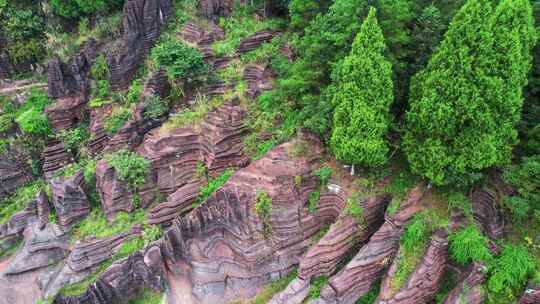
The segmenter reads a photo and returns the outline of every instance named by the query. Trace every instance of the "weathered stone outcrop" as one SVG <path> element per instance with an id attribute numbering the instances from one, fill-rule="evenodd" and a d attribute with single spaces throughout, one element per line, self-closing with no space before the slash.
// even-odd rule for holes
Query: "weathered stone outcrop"
<path id="1" fill-rule="evenodd" d="M 56 214 L 58 219 L 58 224 L 63 228 L 67 230 L 77 223 L 89 214 L 90 210 L 90 204 L 85 191 L 83 171 L 79 171 L 70 177 L 59 177 L 50 181 L 50 186 L 52 194 L 52 199 L 53 205 L 56 210 Z"/>
<path id="2" fill-rule="evenodd" d="M 155 183 L 155 174 L 152 172 L 147 176 L 145 185 L 139 189 L 131 189 L 126 182 L 120 180 L 114 168 L 108 164 L 106 160 L 100 160 L 96 166 L 96 186 L 101 202 L 103 210 L 109 221 L 113 221 L 117 213 L 122 211 L 130 213 L 136 208 L 134 201 L 134 197 L 138 196 L 140 207 L 147 207 L 153 200 L 157 194 L 154 188 Z"/>
<path id="3" fill-rule="evenodd" d="M 484 302 L 484 295 L 481 286 L 484 282 L 487 269 L 484 265 L 477 263 L 472 263 L 459 281 L 457 285 L 449 294 L 443 304 L 459 304 L 463 303 L 472 304 L 480 304 Z"/>
<path id="4" fill-rule="evenodd" d="M 57 225 L 49 223 L 42 230 L 39 222 L 35 221 L 28 225 L 24 232 L 24 243 L 21 250 L 19 250 L 15 256 L 10 262 L 6 270 L 5 274 L 16 274 L 35 269 L 51 265 L 56 263 L 63 259 L 69 252 L 69 236 Z"/>
<path id="5" fill-rule="evenodd" d="M 78 241 L 74 246 L 70 254 L 66 259 L 64 263 L 44 274 L 40 277 L 39 284 L 44 298 L 54 296 L 63 286 L 76 283 L 84 279 L 94 272 L 99 265 L 114 256 L 125 240 L 134 237 L 140 237 L 142 232 L 141 227 L 137 226 L 130 231 L 106 238 L 102 239 L 87 239 L 82 242 Z"/>
<path id="6" fill-rule="evenodd" d="M 171 301 L 180 301 L 184 303 L 225 303 L 233 299 L 251 298 L 263 284 L 286 275 L 294 266 L 310 244 L 310 239 L 324 226 L 336 220 L 343 206 L 337 201 L 324 206 L 320 201 L 316 213 L 311 214 L 306 205 L 309 193 L 316 189 L 316 180 L 312 175 L 313 170 L 318 167 L 320 151 L 318 144 L 312 143 L 312 154 L 297 159 L 289 155 L 292 144 L 288 143 L 273 149 L 262 159 L 237 172 L 228 182 L 206 201 L 187 215 L 176 218 L 172 226 L 166 233 L 164 238 L 165 252 L 168 259 L 172 261 L 168 266 L 170 286 L 174 286 L 168 296 Z M 256 214 L 255 205 L 258 196 L 263 192 L 267 193 L 272 200 L 272 212 L 268 218 L 262 219 Z M 302 176 L 301 186 L 295 183 L 295 176 Z"/>
<path id="7" fill-rule="evenodd" d="M 125 259 L 116 262 L 101 274 L 97 282 L 91 285 L 83 295 L 74 297 L 62 296 L 58 296 L 53 303 L 57 304 L 114 304 L 127 303 L 128 300 L 135 297 L 146 288 L 161 291 L 164 287 L 164 272 L 161 254 L 160 247 L 156 245 L 151 245 L 144 251 L 139 251 Z"/>
<path id="8" fill-rule="evenodd" d="M 372 235 L 368 243 L 362 247 L 356 256 L 340 271 L 329 279 L 328 285 L 322 288 L 321 293 L 321 298 L 311 302 L 314 303 L 340 303 L 349 304 L 353 303 L 361 296 L 368 292 L 372 284 L 379 279 L 395 255 L 398 249 L 400 236 L 403 232 L 405 224 L 422 208 L 420 201 L 423 196 L 424 191 L 422 186 L 417 186 L 410 192 L 406 201 L 401 204 L 400 208 L 395 215 L 391 215 L 387 214 L 385 221 L 376 233 Z"/>
<path id="9" fill-rule="evenodd" d="M 349 252 L 360 244 L 366 242 L 373 233 L 379 228 L 383 221 L 385 208 L 390 198 L 385 195 L 381 195 L 368 198 L 359 203 L 364 211 L 362 224 L 358 223 L 356 219 L 342 214 L 339 220 L 331 225 L 329 230 L 316 244 L 312 246 L 300 260 L 298 272 L 298 278 L 293 281 L 284 291 L 275 296 L 270 303 L 273 304 L 299 304 L 303 302 L 308 295 L 311 279 L 322 276 L 328 276 L 335 272 L 338 264 Z M 334 184 L 330 184 L 327 192 L 322 194 L 319 204 L 323 205 L 327 204 L 337 206 L 343 208 L 348 197 L 348 193 L 339 186 Z"/>
<path id="10" fill-rule="evenodd" d="M 535 304 L 540 303 L 540 284 L 536 283 L 530 283 L 525 290 L 523 295 L 519 301 L 519 304 Z"/>
<path id="11" fill-rule="evenodd" d="M 122 43 L 118 53 L 109 57 L 108 62 L 110 67 L 111 79 L 111 87 L 116 90 L 124 90 L 128 88 L 130 83 L 134 78 L 137 70 L 145 58 L 149 51 L 155 44 L 159 38 L 162 26 L 165 24 L 172 14 L 172 5 L 171 0 L 129 0 L 125 2 L 123 10 L 123 32 Z"/>
<path id="12" fill-rule="evenodd" d="M 46 194 L 41 190 L 36 196 L 34 200 L 30 201 L 24 209 L 15 214 L 5 223 L 0 226 L 0 241 L 7 238 L 20 237 L 27 226 L 33 222 L 38 222 L 40 228 L 44 228 L 49 219 L 49 203 Z"/>
<path id="13" fill-rule="evenodd" d="M 107 152 L 115 151 L 126 147 L 130 149 L 133 149 L 141 143 L 146 133 L 152 129 L 157 127 L 165 120 L 167 113 L 164 113 L 161 117 L 151 118 L 145 116 L 145 99 L 153 95 L 163 98 L 168 97 L 171 88 L 164 70 L 160 70 L 153 73 L 146 84 L 139 103 L 138 103 L 133 112 L 132 118 L 111 138 L 106 149 Z"/>
<path id="14" fill-rule="evenodd" d="M 209 28 L 202 27 L 195 23 L 191 22 L 187 22 L 182 31 L 178 33 L 178 36 L 190 43 L 195 44 L 197 48 L 202 52 L 205 63 L 210 63 L 214 58 L 214 52 L 212 46 L 213 43 L 224 38 L 224 31 L 220 27 L 213 23 L 209 25 Z"/>
<path id="15" fill-rule="evenodd" d="M 90 124 L 89 128 L 90 134 L 90 141 L 88 147 L 91 155 L 96 155 L 100 153 L 104 150 L 107 145 L 109 141 L 109 137 L 104 128 L 105 118 L 111 113 L 112 109 L 112 105 L 105 105 L 98 108 L 92 108 L 90 114 Z"/>
<path id="16" fill-rule="evenodd" d="M 271 90 L 273 88 L 272 83 L 272 72 L 268 66 L 254 65 L 249 65 L 244 69 L 243 78 L 247 83 L 248 87 L 246 94 L 249 97 L 254 99 L 260 95 L 265 91 Z"/>
<path id="17" fill-rule="evenodd" d="M 234 1 L 230 0 L 200 0 L 200 9 L 203 16 L 211 20 L 216 21 L 221 16 L 227 17 L 231 14 L 234 5 Z"/>
<path id="18" fill-rule="evenodd" d="M 274 31 L 268 30 L 263 30 L 252 35 L 242 40 L 239 47 L 237 53 L 242 54 L 254 50 L 260 47 L 264 42 L 269 42 L 277 35 Z"/>
<path id="19" fill-rule="evenodd" d="M 230 167 L 242 167 L 248 164 L 248 159 L 243 153 L 242 137 L 246 134 L 247 129 L 243 122 L 245 111 L 236 101 L 229 101 L 217 109 L 209 113 L 204 121 L 197 127 L 188 127 L 175 130 L 168 134 L 156 133 L 150 135 L 139 149 L 139 153 L 152 162 L 152 166 L 157 175 L 157 186 L 162 193 L 171 194 L 167 202 L 156 206 L 150 210 L 148 216 L 149 222 L 154 224 L 170 222 L 178 213 L 190 206 L 194 197 L 198 191 L 200 184 L 192 182 L 197 162 L 203 162 L 207 168 L 210 175 L 216 175 Z"/>
<path id="20" fill-rule="evenodd" d="M 63 168 L 68 164 L 72 163 L 72 158 L 66 150 L 64 145 L 61 141 L 57 140 L 51 140 L 47 145 L 43 153 L 43 167 L 42 167 L 46 181 L 54 178 L 56 172 Z"/>
<path id="21" fill-rule="evenodd" d="M 438 289 L 440 280 L 443 276 L 448 255 L 447 251 L 448 247 L 447 232 L 441 228 L 433 234 L 431 241 L 424 254 L 422 259 L 408 279 L 407 283 L 395 294 L 393 294 L 387 290 L 382 290 L 379 295 L 378 304 L 396 304 L 400 303 L 404 304 L 413 303 L 427 303 L 433 299 Z M 391 280 L 390 276 L 386 277 Z"/>
<path id="22" fill-rule="evenodd" d="M 73 57 L 73 61 L 69 64 L 63 63 L 60 59 L 56 58 L 50 61 L 48 67 L 48 88 L 49 96 L 54 99 L 58 99 L 68 97 L 80 97 L 84 100 L 87 96 L 89 89 L 89 81 L 88 76 L 91 66 L 89 59 L 82 52 Z"/>
<path id="23" fill-rule="evenodd" d="M 478 224 L 483 234 L 494 240 L 498 240 L 503 236 L 504 230 L 504 219 L 500 211 L 497 206 L 495 195 L 488 190 L 482 189 L 476 189 L 471 193 L 470 198 L 472 204 L 474 219 Z"/>
<path id="24" fill-rule="evenodd" d="M 0 200 L 1 200 L 11 195 L 17 188 L 22 186 L 32 179 L 31 169 L 27 160 L 29 159 L 28 154 L 24 147 L 12 144 L 4 146 L 5 152 L 0 154 Z"/>

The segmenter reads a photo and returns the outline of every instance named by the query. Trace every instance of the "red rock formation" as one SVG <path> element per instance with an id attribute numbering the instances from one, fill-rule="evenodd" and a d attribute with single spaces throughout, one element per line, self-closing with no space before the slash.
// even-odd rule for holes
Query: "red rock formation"
<path id="1" fill-rule="evenodd" d="M 495 197 L 490 191 L 481 189 L 475 189 L 470 195 L 470 199 L 472 203 L 473 213 L 475 221 L 480 225 L 481 232 L 493 240 L 498 240 L 503 236 L 504 230 L 504 219 L 499 209 L 498 209 Z"/>
<path id="2" fill-rule="evenodd" d="M 519 304 L 536 304 L 540 303 L 540 284 L 536 283 L 530 283 L 527 287 L 523 295 L 519 301 Z"/>
<path id="3" fill-rule="evenodd" d="M 18 251 L 14 258 L 10 260 L 9 264 L 5 273 L 8 274 L 17 274 L 31 270 L 48 266 L 56 263 L 64 258 L 69 251 L 69 236 L 61 228 L 54 224 L 47 224 L 45 228 L 41 230 L 39 222 L 36 221 L 27 226 L 24 232 L 24 242 L 21 250 Z"/>
<path id="4" fill-rule="evenodd" d="M 65 285 L 79 282 L 91 275 L 99 265 L 114 256 L 125 241 L 133 237 L 140 237 L 142 232 L 141 227 L 136 226 L 130 231 L 106 238 L 102 239 L 88 239 L 83 242 L 79 241 L 73 247 L 70 254 L 62 265 L 39 277 L 39 285 L 44 298 L 52 297 Z"/>
<path id="5" fill-rule="evenodd" d="M 58 99 L 54 104 L 46 108 L 45 112 L 51 126 L 55 132 L 60 132 L 60 131 L 69 129 L 76 125 L 76 123 L 83 120 L 87 98 L 80 96 L 71 96 Z"/>
<path id="6" fill-rule="evenodd" d="M 48 86 L 49 96 L 54 99 L 58 99 L 71 96 L 71 97 L 76 96 L 86 98 L 89 90 L 89 82 L 88 75 L 91 67 L 90 60 L 82 52 L 73 57 L 72 63 L 68 64 L 63 63 L 57 58 L 50 61 L 48 67 Z"/>
<path id="7" fill-rule="evenodd" d="M 161 259 L 161 254 L 160 247 L 155 245 L 151 245 L 144 251 L 139 251 L 127 258 L 116 262 L 105 271 L 99 278 L 96 283 L 92 284 L 83 295 L 74 297 L 62 296 L 58 296 L 53 303 L 57 304 L 101 304 L 124 303 L 140 294 L 144 289 L 148 288 L 157 291 L 163 290 L 163 265 Z"/>
<path id="8" fill-rule="evenodd" d="M 248 87 L 246 94 L 249 97 L 254 99 L 260 95 L 265 91 L 271 90 L 273 88 L 272 83 L 272 72 L 268 66 L 254 65 L 249 65 L 244 69 L 243 78 L 247 83 Z"/>
<path id="9" fill-rule="evenodd" d="M 316 303 L 353 303 L 361 296 L 368 292 L 372 284 L 380 277 L 395 255 L 399 246 L 399 240 L 405 225 L 421 208 L 420 201 L 423 196 L 423 187 L 417 186 L 410 192 L 406 201 L 402 204 L 395 215 L 386 215 L 385 221 L 377 232 L 372 236 L 367 244 L 361 248 L 357 255 L 340 271 L 337 274 L 330 278 L 328 284 L 321 291 L 321 298 L 313 302 Z"/>
<path id="10" fill-rule="evenodd" d="M 265 30 L 258 32 L 242 40 L 239 47 L 237 53 L 242 54 L 253 50 L 259 48 L 262 44 L 266 42 L 270 42 L 277 34 L 274 32 L 270 30 Z"/>
<path id="11" fill-rule="evenodd" d="M 167 266 L 170 286 L 174 286 L 169 296 L 170 301 L 178 301 L 181 297 L 181 303 L 225 303 L 233 299 L 249 298 L 255 294 L 260 287 L 271 279 L 276 279 L 287 274 L 310 244 L 310 239 L 325 225 L 335 221 L 341 211 L 342 203 L 328 201 L 319 203 L 317 212 L 311 215 L 306 205 L 309 194 L 316 188 L 316 181 L 311 172 L 318 166 L 320 149 L 316 144 L 312 144 L 312 154 L 301 158 L 294 158 L 289 155 L 293 144 L 284 144 L 272 150 L 262 159 L 239 171 L 220 189 L 205 202 L 186 216 L 178 217 L 164 237 L 165 253 L 170 261 Z M 266 192 L 272 199 L 272 213 L 265 225 L 254 210 L 257 194 L 261 191 Z M 302 176 L 302 185 L 295 185 L 295 176 Z M 265 228 L 268 224 L 271 228 L 271 233 Z"/>
<path id="12" fill-rule="evenodd" d="M 15 214 L 5 223 L 0 226 L 0 240 L 8 238 L 16 238 L 21 237 L 23 232 L 28 225 L 33 222 L 38 222 L 40 228 L 44 228 L 48 222 L 49 216 L 49 203 L 46 194 L 42 191 L 40 191 L 34 200 L 30 201 L 24 209 Z"/>
<path id="13" fill-rule="evenodd" d="M 56 178 L 50 181 L 50 186 L 52 194 L 52 200 L 58 220 L 58 224 L 65 229 L 69 229 L 89 214 L 90 210 L 90 204 L 84 189 L 84 177 L 82 171 L 79 171 L 70 177 L 62 177 Z"/>
<path id="14" fill-rule="evenodd" d="M 161 192 L 171 195 L 166 203 L 160 204 L 150 210 L 148 217 L 150 223 L 166 223 L 171 221 L 178 213 L 190 208 L 192 202 L 198 191 L 200 184 L 192 182 L 198 160 L 203 162 L 206 166 L 210 175 L 214 176 L 231 167 L 242 167 L 247 165 L 248 159 L 243 153 L 242 137 L 248 132 L 243 122 L 245 110 L 234 101 L 229 101 L 217 109 L 209 113 L 204 121 L 196 128 L 189 127 L 175 130 L 168 134 L 151 134 L 139 149 L 139 153 L 152 161 L 152 166 L 157 175 L 157 185 Z"/>
<path id="15" fill-rule="evenodd" d="M 433 299 L 438 289 L 440 280 L 443 276 L 448 255 L 448 235 L 446 231 L 441 229 L 436 231 L 432 236 L 431 241 L 424 254 L 421 261 L 417 266 L 415 270 L 410 276 L 406 284 L 394 295 L 387 293 L 380 293 L 378 303 L 383 304 L 390 304 L 427 303 Z"/>
<path id="16" fill-rule="evenodd" d="M 17 188 L 22 186 L 32 180 L 32 175 L 28 160 L 29 160 L 28 152 L 24 147 L 11 143 L 5 146 L 5 152 L 0 154 L 0 200 L 10 196 Z"/>
<path id="17" fill-rule="evenodd" d="M 119 49 L 119 53 L 108 57 L 111 76 L 111 87 L 115 90 L 124 90 L 128 88 L 130 83 L 134 78 L 137 70 L 150 50 L 158 40 L 160 34 L 161 28 L 172 14 L 172 4 L 170 0 L 129 0 L 125 2 L 123 12 L 123 30 L 122 45 Z"/>
<path id="18" fill-rule="evenodd" d="M 105 105 L 98 108 L 91 109 L 90 116 L 90 124 L 89 128 L 90 134 L 90 140 L 88 148 L 91 155 L 97 155 L 103 151 L 107 145 L 109 141 L 109 137 L 104 128 L 105 118 L 111 113 L 112 109 L 112 105 Z"/>
<path id="19" fill-rule="evenodd" d="M 218 17 L 223 16 L 229 16 L 231 13 L 234 5 L 234 1 L 230 0 L 202 0 L 198 3 L 200 4 L 200 8 L 202 15 L 211 20 L 217 21 Z"/>
<path id="20" fill-rule="evenodd" d="M 130 189 L 126 183 L 118 178 L 117 174 L 114 168 L 109 165 L 106 160 L 100 160 L 96 166 L 96 186 L 104 212 L 110 222 L 112 222 L 117 213 L 122 211 L 131 213 L 136 207 L 133 202 L 136 195 L 140 198 L 140 207 L 147 207 L 154 199 L 156 194 L 155 187 L 155 174 L 151 174 L 147 177 L 145 185 L 138 190 Z"/>
<path id="21" fill-rule="evenodd" d="M 472 263 L 468 268 L 466 272 L 464 277 L 459 280 L 457 285 L 449 294 L 445 300 L 443 304 L 459 304 L 463 303 L 472 304 L 480 304 L 484 302 L 484 296 L 482 290 L 482 285 L 485 279 L 487 269 L 484 265 L 477 263 Z"/>
<path id="22" fill-rule="evenodd" d="M 46 180 L 50 180 L 54 177 L 56 172 L 60 170 L 68 164 L 72 163 L 72 159 L 66 150 L 63 143 L 58 140 L 51 140 L 47 145 L 43 153 L 43 169 L 44 175 Z"/>

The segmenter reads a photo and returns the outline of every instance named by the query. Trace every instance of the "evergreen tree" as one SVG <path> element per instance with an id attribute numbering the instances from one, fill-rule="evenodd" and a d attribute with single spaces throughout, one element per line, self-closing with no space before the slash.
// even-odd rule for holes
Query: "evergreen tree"
<path id="1" fill-rule="evenodd" d="M 388 146 L 385 139 L 391 120 L 389 109 L 393 99 L 392 67 L 390 63 L 384 56 L 385 46 L 383 34 L 377 22 L 375 9 L 372 7 L 353 43 L 351 52 L 344 60 L 337 75 L 338 83 L 334 85 L 337 89 L 333 99 L 335 107 L 333 128 L 331 140 L 331 148 L 337 158 L 348 163 L 370 166 L 376 166 L 385 163 L 387 159 Z"/>
<path id="2" fill-rule="evenodd" d="M 308 0 L 291 0 L 288 6 L 289 10 L 290 26 L 295 29 L 303 29 L 314 19 L 317 14 L 321 12 L 328 7 L 328 1 Z"/>
<path id="3" fill-rule="evenodd" d="M 511 158 L 512 145 L 516 142 L 515 126 L 521 106 L 519 94 L 524 83 L 523 79 L 530 63 L 524 54 L 530 51 L 530 38 L 519 38 L 528 27 L 515 21 L 528 15 L 525 1 L 503 1 L 494 15 L 490 0 L 468 0 L 452 21 L 443 41 L 424 70 L 418 73 L 414 78 L 411 85 L 410 108 L 406 116 L 406 131 L 403 141 L 403 147 L 413 171 L 428 178 L 436 184 L 461 183 L 468 183 L 479 176 L 481 170 L 496 165 L 507 163 Z M 503 16 L 502 8 L 507 5 L 514 7 L 509 16 Z M 499 52 L 508 48 L 512 54 Z"/>

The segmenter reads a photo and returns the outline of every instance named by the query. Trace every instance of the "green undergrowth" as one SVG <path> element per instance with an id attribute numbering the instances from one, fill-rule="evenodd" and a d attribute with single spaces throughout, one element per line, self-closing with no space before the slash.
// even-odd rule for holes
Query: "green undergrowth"
<path id="1" fill-rule="evenodd" d="M 209 178 L 206 186 L 199 189 L 199 193 L 196 202 L 194 206 L 197 206 L 205 201 L 217 190 L 222 186 L 230 179 L 234 172 L 229 169 L 224 172 L 219 176 L 215 178 Z"/>
<path id="2" fill-rule="evenodd" d="M 256 195 L 255 206 L 255 212 L 262 222 L 264 231 L 264 233 L 266 236 L 272 233 L 272 229 L 270 219 L 272 213 L 273 207 L 273 203 L 272 199 L 269 194 L 261 190 L 257 190 Z"/>
<path id="3" fill-rule="evenodd" d="M 286 276 L 269 284 L 261 290 L 257 296 L 252 300 L 250 304 L 265 304 L 276 294 L 280 292 L 286 288 L 289 284 L 291 282 L 297 277 L 297 269 L 295 269 Z"/>
<path id="4" fill-rule="evenodd" d="M 390 284 L 392 292 L 395 293 L 402 288 L 420 261 L 429 243 L 432 233 L 439 228 L 448 228 L 448 214 L 443 214 L 437 213 L 434 209 L 430 209 L 415 215 L 407 225 L 400 239 L 400 247 L 399 254 L 396 258 L 397 266 L 397 270 L 394 276 L 391 280 Z"/>
<path id="5" fill-rule="evenodd" d="M 143 291 L 141 296 L 135 299 L 129 301 L 128 304 L 160 304 L 165 303 L 165 297 L 164 293 L 156 292 L 150 289 L 147 289 Z"/>
<path id="6" fill-rule="evenodd" d="M 177 129 L 183 128 L 196 125 L 203 121 L 207 114 L 222 105 L 224 101 L 224 99 L 220 97 L 216 97 L 209 99 L 202 95 L 197 96 L 197 97 L 195 106 L 191 109 L 185 109 L 171 115 L 168 120 L 164 123 L 160 129 L 160 133 L 167 134 Z"/>
<path id="7" fill-rule="evenodd" d="M 112 224 L 108 222 L 102 208 L 94 208 L 90 214 L 80 223 L 73 229 L 73 236 L 76 239 L 83 239 L 89 236 L 93 236 L 97 238 L 103 238 L 112 236 L 127 231 L 132 228 L 133 225 L 143 223 L 145 218 L 145 213 L 143 209 L 138 210 L 131 214 L 125 212 L 121 212 L 117 214 Z"/>
<path id="8" fill-rule="evenodd" d="M 150 162 L 140 155 L 134 152 L 123 149 L 107 155 L 104 157 L 108 164 L 114 168 L 119 179 L 127 183 L 131 190 L 135 190 L 144 185 L 146 178 L 150 171 Z"/>
<path id="9" fill-rule="evenodd" d="M 453 260 L 460 264 L 465 265 L 471 262 L 490 262 L 493 257 L 492 256 L 488 248 L 488 238 L 483 235 L 475 225 L 471 225 L 450 234 L 449 239 L 449 252 Z"/>
<path id="10" fill-rule="evenodd" d="M 374 304 L 379 294 L 380 290 L 380 281 L 378 281 L 373 284 L 368 292 L 357 300 L 354 304 Z"/>
<path id="11" fill-rule="evenodd" d="M 438 304 L 443 304 L 445 300 L 449 293 L 453 290 L 457 283 L 455 274 L 447 269 L 444 274 L 440 283 L 438 287 L 438 290 L 435 296 L 435 302 Z"/>
<path id="12" fill-rule="evenodd" d="M 313 172 L 313 176 L 317 178 L 317 184 L 316 189 L 309 194 L 308 199 L 308 209 L 310 213 L 315 213 L 317 210 L 317 206 L 319 202 L 321 193 L 324 187 L 326 187 L 332 174 L 332 170 L 327 167 L 322 167 Z M 303 147 L 302 143 L 294 145 L 296 147 Z M 298 188 L 301 183 L 301 178 L 299 182 L 295 181 Z M 298 150 L 293 150 L 293 153 L 299 153 Z"/>
<path id="13" fill-rule="evenodd" d="M 39 191 L 43 190 L 47 191 L 48 187 L 44 180 L 41 179 L 36 181 L 31 182 L 19 188 L 9 197 L 4 199 L 0 204 L 3 208 L 0 208 L 0 225 L 5 223 L 16 213 L 24 209 L 29 202 L 35 198 Z"/>
<path id="14" fill-rule="evenodd" d="M 22 243 L 23 242 L 22 239 L 17 239 L 19 240 L 16 240 L 8 246 L 7 245 L 4 249 L 3 246 L 0 246 L 0 261 L 4 258 L 10 256 L 16 252 Z"/>
<path id="15" fill-rule="evenodd" d="M 117 106 L 113 108 L 113 109 L 110 115 L 105 118 L 104 125 L 105 130 L 109 136 L 114 136 L 128 121 L 128 120 L 132 118 L 132 112 L 130 108 L 121 106 Z"/>
<path id="16" fill-rule="evenodd" d="M 320 298 L 320 293 L 322 288 L 328 283 L 328 279 L 330 279 L 326 276 L 322 276 L 311 280 L 311 284 L 309 292 L 309 295 L 308 295 L 310 299 L 315 299 Z"/>
<path id="17" fill-rule="evenodd" d="M 240 45 L 241 40 L 259 31 L 267 29 L 273 30 L 277 30 L 284 27 L 286 25 L 283 19 L 268 18 L 263 20 L 256 20 L 254 16 L 253 17 L 254 8 L 249 6 L 236 6 L 231 17 L 225 18 L 220 18 L 219 22 L 219 26 L 224 29 L 226 36 L 224 40 L 217 42 L 212 46 L 216 56 L 233 56 Z"/>

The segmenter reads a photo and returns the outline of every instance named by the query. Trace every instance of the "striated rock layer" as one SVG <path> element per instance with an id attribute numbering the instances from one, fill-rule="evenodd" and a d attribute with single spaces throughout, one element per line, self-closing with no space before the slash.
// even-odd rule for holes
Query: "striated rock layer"
<path id="1" fill-rule="evenodd" d="M 443 304 L 459 304 L 463 303 L 474 304 L 479 304 L 483 303 L 484 299 L 484 294 L 482 289 L 482 285 L 484 282 L 487 269 L 484 265 L 477 263 L 472 263 L 468 268 L 466 272 L 465 277 L 461 279 L 457 285 L 448 295 Z"/>
<path id="2" fill-rule="evenodd" d="M 45 227 L 49 220 L 49 202 L 45 192 L 41 191 L 36 196 L 34 200 L 30 201 L 24 209 L 15 214 L 5 223 L 0 226 L 0 241 L 7 238 L 20 237 L 25 229 L 31 222 L 39 222 L 39 228 L 41 229 Z"/>
<path id="3" fill-rule="evenodd" d="M 162 27 L 173 14 L 171 0 L 129 0 L 125 2 L 123 10 L 123 31 L 122 44 L 117 54 L 109 56 L 108 61 L 110 67 L 111 79 L 111 87 L 115 90 L 124 90 L 128 88 L 130 83 L 135 77 L 136 72 L 150 50 L 158 40 Z"/>
<path id="4" fill-rule="evenodd" d="M 536 283 L 537 284 L 531 283 L 530 283 L 525 290 L 523 295 L 519 301 L 519 304 L 535 304 L 540 303 L 540 284 Z"/>
<path id="5" fill-rule="evenodd" d="M 209 113 L 205 119 L 199 126 L 182 128 L 174 130 L 169 133 L 161 132 L 149 135 L 139 149 L 139 153 L 152 162 L 152 168 L 156 175 L 156 186 L 162 193 L 170 194 L 167 202 L 158 205 L 150 210 L 148 216 L 149 223 L 155 224 L 170 223 L 177 214 L 190 207 L 194 200 L 201 184 L 193 180 L 197 163 L 201 162 L 206 166 L 209 175 L 214 176 L 219 174 L 228 168 L 246 166 L 249 160 L 243 153 L 242 139 L 248 130 L 243 121 L 246 114 L 244 109 L 235 101 L 228 101 L 224 105 Z"/>
<path id="6" fill-rule="evenodd" d="M 395 215 L 391 215 L 387 214 L 385 221 L 376 233 L 375 232 L 366 245 L 362 247 L 356 256 L 340 271 L 329 279 L 328 285 L 322 288 L 321 293 L 321 298 L 311 302 L 314 303 L 345 303 L 349 304 L 353 303 L 361 296 L 368 292 L 372 284 L 379 279 L 395 255 L 398 249 L 400 236 L 403 232 L 405 224 L 422 208 L 420 201 L 423 196 L 423 187 L 417 186 L 410 192 L 406 201 L 402 204 Z"/>
<path id="7" fill-rule="evenodd" d="M 79 171 L 70 177 L 61 177 L 53 179 L 50 183 L 50 186 L 52 194 L 52 200 L 58 220 L 58 224 L 64 229 L 68 230 L 89 214 L 90 210 L 90 204 L 84 189 L 84 177 L 82 171 Z"/>

